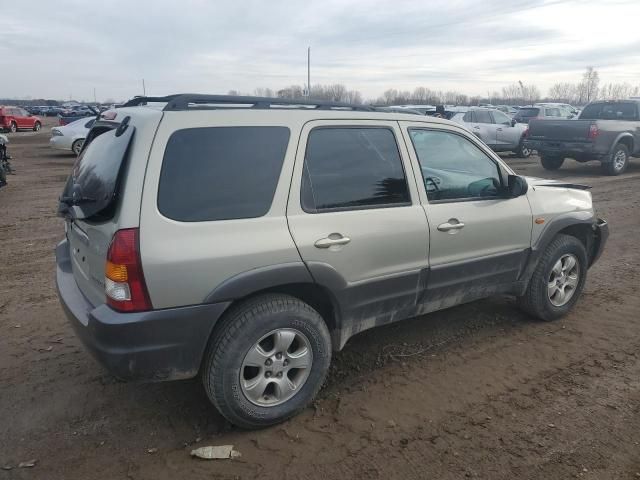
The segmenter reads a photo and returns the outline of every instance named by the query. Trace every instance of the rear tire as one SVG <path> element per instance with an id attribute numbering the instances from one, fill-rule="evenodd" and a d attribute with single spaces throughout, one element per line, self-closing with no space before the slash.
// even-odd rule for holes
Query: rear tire
<path id="1" fill-rule="evenodd" d="M 604 174 L 611 176 L 616 176 L 622 174 L 627 169 L 629 162 L 629 150 L 626 145 L 619 143 L 614 148 L 606 163 L 602 163 L 601 167 Z"/>
<path id="2" fill-rule="evenodd" d="M 14 122 L 11 122 L 9 129 L 9 132 L 14 133 L 16 133 L 18 129 L 17 126 L 18 125 Z"/>
<path id="3" fill-rule="evenodd" d="M 242 303 L 225 314 L 211 340 L 203 361 L 202 378 L 207 395 L 223 416 L 236 426 L 247 429 L 261 428 L 281 422 L 301 411 L 313 400 L 323 383 L 331 361 L 331 340 L 327 326 L 317 311 L 297 298 L 279 294 L 265 294 Z M 292 367 L 304 357 L 307 366 L 298 368 Z M 294 338 L 288 344 L 286 338 Z"/>
<path id="4" fill-rule="evenodd" d="M 40 131 L 41 127 L 41 123 L 39 122 L 37 122 L 34 124 L 33 131 L 37 132 Z"/>
<path id="5" fill-rule="evenodd" d="M 74 141 L 71 148 L 73 153 L 77 156 L 79 156 L 80 152 L 81 152 L 82 146 L 84 142 L 84 139 L 80 139 L 75 141 Z"/>
<path id="6" fill-rule="evenodd" d="M 532 152 L 533 151 L 529 148 L 524 146 L 523 142 L 521 141 L 517 150 L 516 151 L 516 155 L 520 158 L 527 158 L 531 156 Z"/>
<path id="7" fill-rule="evenodd" d="M 583 244 L 576 237 L 560 234 L 551 243 L 542 254 L 527 287 L 525 294 L 517 299 L 518 306 L 528 314 L 541 320 L 548 321 L 557 319 L 567 314 L 576 303 L 583 289 L 586 279 L 588 264 L 586 250 Z M 565 269 L 564 258 L 568 262 L 571 257 L 577 265 L 575 269 Z M 564 296 L 566 291 L 567 297 L 561 298 L 560 293 Z M 557 268 L 559 263 L 561 268 Z"/>
<path id="8" fill-rule="evenodd" d="M 554 170 L 558 170 L 562 165 L 564 161 L 563 157 L 556 156 L 545 154 L 541 154 L 541 163 L 544 169 L 553 171 Z"/>

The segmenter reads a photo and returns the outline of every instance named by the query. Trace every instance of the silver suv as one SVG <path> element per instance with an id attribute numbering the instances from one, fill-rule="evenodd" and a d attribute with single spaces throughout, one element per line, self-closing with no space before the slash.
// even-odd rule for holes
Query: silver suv
<path id="1" fill-rule="evenodd" d="M 66 238 L 57 246 L 57 283 L 62 306 L 85 345 L 116 376 L 126 379 L 167 380 L 201 376 L 208 396 L 226 418 L 245 429 L 278 423 L 304 408 L 317 394 L 327 373 L 332 353 L 343 348 L 350 337 L 364 330 L 496 294 L 514 294 L 523 310 L 545 321 L 565 315 L 578 300 L 590 266 L 600 256 L 608 235 L 608 225 L 594 216 L 590 193 L 579 186 L 519 177 L 468 129 L 444 119 L 378 111 L 365 107 L 263 98 L 189 95 L 137 99 L 105 114 L 93 127 L 61 197 L 58 211 L 65 219 Z"/>

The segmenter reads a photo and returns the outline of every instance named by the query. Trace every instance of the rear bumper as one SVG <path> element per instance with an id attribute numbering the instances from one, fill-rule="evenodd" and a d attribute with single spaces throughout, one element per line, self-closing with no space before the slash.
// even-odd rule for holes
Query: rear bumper
<path id="1" fill-rule="evenodd" d="M 602 254 L 604 250 L 604 248 L 609 236 L 609 228 L 608 224 L 605 220 L 598 218 L 593 228 L 595 233 L 593 249 L 591 255 L 590 262 L 590 266 L 594 264 L 598 260 Z"/>
<path id="2" fill-rule="evenodd" d="M 49 143 L 50 147 L 55 149 L 71 151 L 71 143 L 69 137 L 61 136 L 57 135 L 50 138 Z"/>
<path id="3" fill-rule="evenodd" d="M 554 141 L 526 139 L 523 144 L 531 149 L 536 150 L 541 153 L 550 154 L 562 154 L 566 157 L 572 158 L 583 159 L 587 158 L 592 159 L 598 159 L 606 155 L 605 153 L 597 151 L 593 143 L 585 142 L 576 142 Z"/>
<path id="4" fill-rule="evenodd" d="M 64 311 L 76 333 L 90 352 L 116 377 L 126 380 L 160 381 L 189 378 L 197 375 L 206 346 L 213 327 L 229 304 L 225 303 L 208 304 L 135 313 L 119 313 L 104 304 L 93 306 L 81 292 L 72 273 L 68 241 L 63 239 L 56 248 L 56 282 L 60 301 Z"/>

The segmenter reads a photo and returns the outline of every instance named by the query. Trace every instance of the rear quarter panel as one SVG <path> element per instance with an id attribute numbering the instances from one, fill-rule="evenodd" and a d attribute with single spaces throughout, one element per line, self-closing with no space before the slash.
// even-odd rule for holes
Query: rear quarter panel
<path id="1" fill-rule="evenodd" d="M 150 156 L 143 190 L 140 224 L 141 257 L 147 286 L 154 308 L 164 308 L 203 303 L 209 294 L 224 281 L 252 269 L 301 261 L 287 225 L 286 206 L 297 144 L 303 122 L 286 118 L 287 113 L 230 111 L 208 110 L 209 111 L 166 112 L 160 125 Z M 198 222 L 181 222 L 167 218 L 159 212 L 157 204 L 159 181 L 165 149 L 170 135 L 179 129 L 224 126 L 287 126 L 290 130 L 289 143 L 271 207 L 265 216 L 257 218 Z"/>

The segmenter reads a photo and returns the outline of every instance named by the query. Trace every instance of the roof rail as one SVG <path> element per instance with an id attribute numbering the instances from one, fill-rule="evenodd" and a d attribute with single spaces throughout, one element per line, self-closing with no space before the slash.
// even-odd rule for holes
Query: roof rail
<path id="1" fill-rule="evenodd" d="M 190 94 L 177 94 L 164 97 L 136 97 L 125 103 L 122 107 L 136 106 L 151 102 L 166 102 L 167 104 L 162 111 L 180 111 L 196 109 L 241 108 L 268 109 L 274 107 L 292 108 L 303 107 L 320 110 L 341 109 L 357 111 L 376 111 L 373 107 L 366 105 L 359 105 L 321 100 L 306 99 L 294 99 L 246 96 L 216 95 Z"/>
<path id="2" fill-rule="evenodd" d="M 170 96 L 158 97 L 136 96 L 122 104 L 119 108 L 126 107 L 137 106 L 145 104 L 151 102 L 165 103 L 170 101 L 179 95 L 168 95 Z"/>

